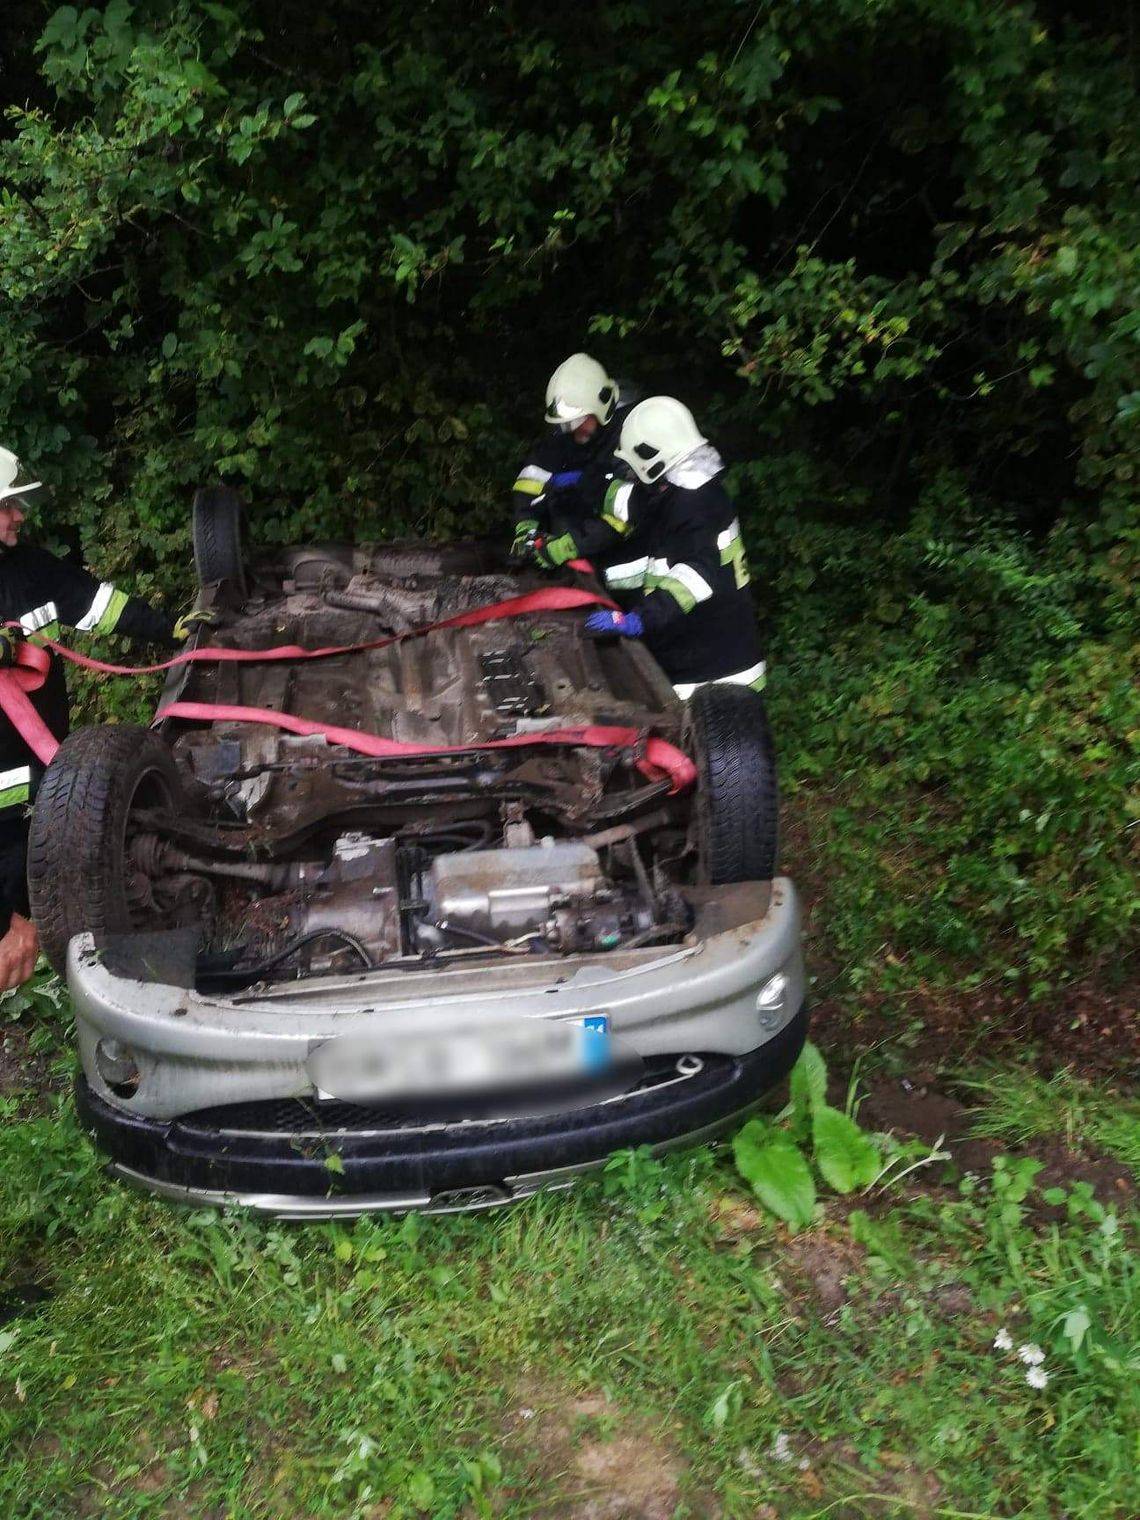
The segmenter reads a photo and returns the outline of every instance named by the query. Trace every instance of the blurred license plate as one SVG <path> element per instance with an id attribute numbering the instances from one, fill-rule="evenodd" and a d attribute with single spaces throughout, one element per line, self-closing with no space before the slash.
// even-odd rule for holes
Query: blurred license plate
<path id="1" fill-rule="evenodd" d="M 306 1067 L 320 1097 L 356 1101 L 407 1096 L 425 1096 L 510 1089 L 607 1073 L 613 1057 L 607 1015 L 594 1015 L 578 1020 L 514 1019 L 474 1030 L 398 1034 L 380 1039 L 376 1035 L 342 1036 L 324 1043 L 311 1052 Z"/>

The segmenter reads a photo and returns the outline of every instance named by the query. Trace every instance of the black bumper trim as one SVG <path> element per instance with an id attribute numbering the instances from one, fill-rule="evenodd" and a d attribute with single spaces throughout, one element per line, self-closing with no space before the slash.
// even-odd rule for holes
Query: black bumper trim
<path id="1" fill-rule="evenodd" d="M 77 1111 L 102 1150 L 115 1162 L 155 1182 L 229 1193 L 257 1192 L 313 1198 L 384 1192 L 429 1196 L 445 1190 L 493 1185 L 509 1177 L 596 1164 L 617 1149 L 680 1142 L 748 1109 L 789 1072 L 807 1036 L 807 1013 L 804 1007 L 772 1040 L 742 1057 L 710 1057 L 697 1077 L 613 1102 L 537 1117 L 375 1135 L 339 1131 L 323 1142 L 291 1135 L 224 1132 L 216 1121 L 204 1125 L 192 1115 L 166 1122 L 135 1116 L 97 1096 L 81 1074 L 76 1085 Z M 325 1161 L 334 1151 L 341 1160 L 332 1172 Z"/>

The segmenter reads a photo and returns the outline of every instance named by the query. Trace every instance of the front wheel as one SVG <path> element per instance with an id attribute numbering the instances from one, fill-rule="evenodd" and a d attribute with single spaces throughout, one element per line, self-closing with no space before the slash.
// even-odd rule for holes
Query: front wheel
<path id="1" fill-rule="evenodd" d="M 131 866 L 127 852 L 133 810 L 143 808 L 174 809 L 182 797 L 179 777 L 169 746 L 151 730 L 131 724 L 82 728 L 64 741 L 45 773 L 33 807 L 28 846 L 28 886 L 32 917 L 39 933 L 42 951 L 57 972 L 64 974 L 68 943 L 77 932 L 92 932 L 98 947 L 110 935 L 166 926 L 143 877 Z"/>
<path id="2" fill-rule="evenodd" d="M 778 855 L 778 789 L 774 748 L 763 698 L 749 688 L 714 683 L 699 688 L 686 705 L 689 743 L 698 771 L 691 838 L 695 849 L 697 883 L 714 885 L 753 880 L 766 881 L 774 877 Z"/>

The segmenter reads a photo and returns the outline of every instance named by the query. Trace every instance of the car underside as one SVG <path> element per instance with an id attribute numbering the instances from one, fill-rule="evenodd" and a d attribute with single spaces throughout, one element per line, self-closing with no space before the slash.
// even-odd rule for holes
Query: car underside
<path id="1" fill-rule="evenodd" d="M 776 784 L 762 706 L 752 693 L 713 688 L 682 704 L 648 651 L 633 641 L 582 638 L 583 613 L 604 594 L 589 576 L 576 577 L 567 601 L 484 546 L 311 546 L 263 552 L 249 571 L 237 555 L 230 518 L 200 507 L 195 527 L 203 609 L 217 620 L 196 642 L 233 655 L 200 657 L 170 672 L 155 726 L 82 729 L 59 750 L 37 797 L 29 859 L 33 909 L 47 955 L 70 975 L 84 1063 L 80 1104 L 122 1174 L 177 1197 L 241 1198 L 279 1212 L 493 1203 L 602 1160 L 617 1146 L 689 1138 L 746 1109 L 787 1066 L 802 1040 L 803 980 L 793 888 L 774 876 Z"/>

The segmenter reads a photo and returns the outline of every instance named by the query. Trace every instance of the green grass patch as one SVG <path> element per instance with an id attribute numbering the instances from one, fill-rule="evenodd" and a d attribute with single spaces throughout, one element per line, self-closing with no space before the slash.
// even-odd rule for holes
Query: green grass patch
<path id="1" fill-rule="evenodd" d="M 1133 1224 L 1077 1186 L 1044 1201 L 1034 1184 L 1032 1161 L 1000 1162 L 992 1176 L 939 1187 L 913 1176 L 901 1189 L 824 1202 L 805 1231 L 791 1237 L 755 1208 L 725 1145 L 656 1162 L 628 1154 L 599 1179 L 496 1215 L 288 1227 L 213 1212 L 180 1212 L 107 1182 L 61 1098 L 49 1112 L 10 1118 L 0 1135 L 0 1236 L 7 1293 L 34 1282 L 42 1292 L 0 1327 L 0 1511 L 16 1520 L 218 1514 L 240 1520 L 592 1513 L 586 1506 L 616 1495 L 628 1512 L 688 1515 L 1131 1515 L 1137 1454 L 1140 1290 L 1126 1250 Z M 1019 1360 L 1018 1346 L 1040 1346 L 1040 1368 Z M 1011 1349 L 993 1349 L 1003 1328 Z"/>
<path id="2" fill-rule="evenodd" d="M 1029 1069 L 1007 1066 L 978 1067 L 956 1080 L 956 1086 L 984 1104 L 973 1125 L 973 1133 L 1018 1148 L 1031 1147 L 1037 1142 L 1058 1136 L 1072 1152 L 1095 1148 L 1125 1163 L 1140 1183 L 1140 1103 L 1135 1098 L 1105 1089 L 1063 1070 L 1046 1079 Z"/>

